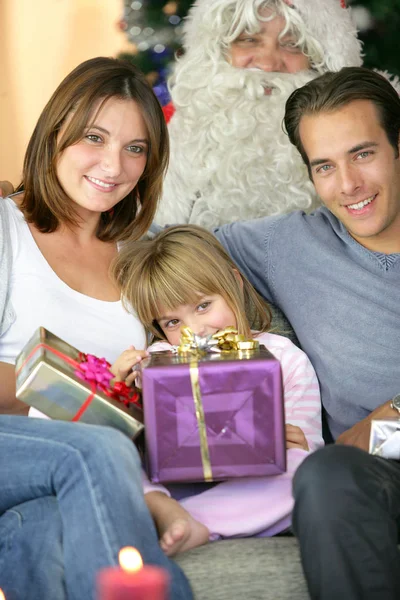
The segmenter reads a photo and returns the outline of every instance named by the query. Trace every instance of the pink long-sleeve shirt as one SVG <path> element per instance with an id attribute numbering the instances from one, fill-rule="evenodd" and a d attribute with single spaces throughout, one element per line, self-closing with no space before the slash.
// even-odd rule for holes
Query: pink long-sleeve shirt
<path id="1" fill-rule="evenodd" d="M 287 449 L 287 470 L 284 474 L 266 477 L 239 478 L 220 483 L 202 492 L 179 500 L 182 506 L 197 520 L 206 525 L 210 532 L 210 540 L 233 537 L 272 536 L 290 527 L 293 504 L 292 491 L 292 479 L 297 468 L 310 452 L 300 449 Z M 280 362 L 282 369 L 286 423 L 298 426 L 303 430 L 311 452 L 323 445 L 321 419 L 321 402 L 318 381 L 314 370 L 306 354 L 285 337 L 269 333 L 262 333 L 253 335 L 260 343 L 265 345 Z M 143 472 L 144 492 L 159 491 L 171 495 L 167 487 L 157 484 L 152 484 Z M 171 346 L 163 341 L 150 346 L 149 351 L 169 350 Z"/>

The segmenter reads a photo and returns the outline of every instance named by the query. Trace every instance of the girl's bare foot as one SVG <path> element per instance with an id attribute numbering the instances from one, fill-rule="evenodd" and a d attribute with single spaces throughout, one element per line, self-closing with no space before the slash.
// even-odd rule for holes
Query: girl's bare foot
<path id="1" fill-rule="evenodd" d="M 209 532 L 207 527 L 187 514 L 187 517 L 181 518 L 177 518 L 171 522 L 163 532 L 160 532 L 160 545 L 167 556 L 173 556 L 177 554 L 207 543 L 209 539 Z"/>
<path id="2" fill-rule="evenodd" d="M 154 491 L 146 494 L 144 498 L 155 523 L 159 534 L 160 545 L 166 555 L 173 556 L 179 553 L 207 543 L 209 539 L 209 531 L 207 527 L 195 519 L 174 499 L 159 491 Z"/>

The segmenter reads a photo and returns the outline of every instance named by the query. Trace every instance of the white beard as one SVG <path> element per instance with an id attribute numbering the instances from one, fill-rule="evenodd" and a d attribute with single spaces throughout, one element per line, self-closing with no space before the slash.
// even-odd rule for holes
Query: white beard
<path id="1" fill-rule="evenodd" d="M 170 123 L 171 159 L 165 182 L 164 193 L 155 220 L 160 225 L 178 223 L 195 223 L 209 229 L 224 223 L 284 213 L 297 209 L 310 210 L 319 204 L 314 188 L 309 179 L 307 169 L 295 147 L 291 145 L 282 127 L 285 103 L 291 92 L 317 76 L 316 72 L 306 71 L 295 74 L 284 74 L 238 69 L 219 63 L 217 72 L 200 74 L 186 85 L 179 84 L 171 91 L 176 111 Z M 269 83 L 273 89 L 269 96 L 264 93 Z"/>

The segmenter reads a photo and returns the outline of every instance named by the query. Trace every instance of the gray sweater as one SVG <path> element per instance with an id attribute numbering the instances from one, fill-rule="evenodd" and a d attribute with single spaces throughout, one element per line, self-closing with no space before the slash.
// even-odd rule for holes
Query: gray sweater
<path id="1" fill-rule="evenodd" d="M 238 265 L 263 297 L 280 307 L 291 323 L 303 349 L 311 359 L 320 383 L 322 400 L 330 430 L 334 438 L 370 413 L 374 409 L 400 392 L 400 254 L 384 255 L 369 251 L 354 240 L 340 222 L 324 207 L 309 215 L 299 212 L 286 215 L 230 224 L 217 229 L 215 233 Z"/>

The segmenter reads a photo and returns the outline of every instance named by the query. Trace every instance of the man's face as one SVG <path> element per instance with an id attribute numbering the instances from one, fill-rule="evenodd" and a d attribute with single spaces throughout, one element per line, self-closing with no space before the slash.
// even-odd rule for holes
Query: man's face
<path id="1" fill-rule="evenodd" d="M 356 100 L 335 111 L 303 116 L 300 121 L 299 132 L 302 143 L 310 164 L 311 174 L 316 190 L 324 204 L 343 224 L 355 240 L 370 250 L 388 253 L 400 252 L 400 162 L 381 125 L 376 107 L 370 100 Z"/>
<path id="2" fill-rule="evenodd" d="M 296 40 L 293 34 L 289 32 L 285 34 L 283 38 L 279 37 L 285 26 L 285 19 L 278 14 L 270 21 L 260 21 L 260 32 L 253 34 L 243 33 L 233 42 L 229 51 L 228 59 L 231 65 L 239 68 L 258 69 L 268 72 L 293 73 L 310 68 L 309 60 L 296 45 Z M 271 15 L 271 10 L 263 10 L 260 15 L 267 17 Z"/>

